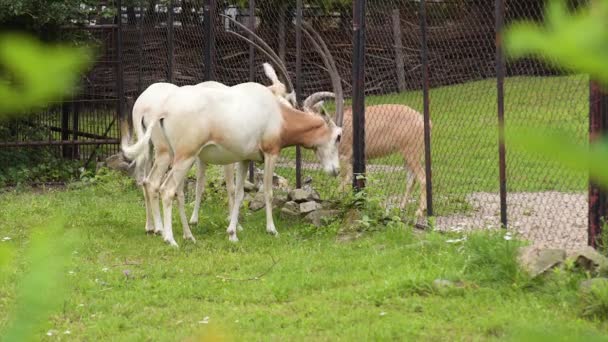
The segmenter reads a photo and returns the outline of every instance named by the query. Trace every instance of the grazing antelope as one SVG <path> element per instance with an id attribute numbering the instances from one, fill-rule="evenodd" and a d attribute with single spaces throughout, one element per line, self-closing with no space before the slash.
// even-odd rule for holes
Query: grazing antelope
<path id="1" fill-rule="evenodd" d="M 373 159 L 388 156 L 394 153 L 400 153 L 404 160 L 407 174 L 406 179 L 406 189 L 400 204 L 402 208 L 406 206 L 415 181 L 420 184 L 421 190 L 418 209 L 415 214 L 417 218 L 422 218 L 426 209 L 426 183 L 425 172 L 422 162 L 422 158 L 424 154 L 424 123 L 422 114 L 407 106 L 396 104 L 383 104 L 365 107 L 366 120 L 365 135 L 365 154 L 367 159 Z M 341 188 L 346 188 L 352 180 L 352 158 L 353 154 L 352 147 L 352 108 L 346 108 L 344 112 L 344 123 L 342 140 L 339 151 L 342 168 L 341 179 L 342 177 Z M 325 111 L 322 107 L 322 101 L 317 100 L 321 95 L 325 98 L 331 97 L 326 91 L 310 95 L 304 102 L 304 108 L 311 108 L 315 111 Z"/>
<path id="2" fill-rule="evenodd" d="M 270 89 L 258 83 L 248 82 L 228 88 L 205 88 L 186 86 L 174 89 L 163 104 L 161 117 L 151 123 L 143 138 L 133 145 L 124 148 L 125 154 L 137 157 L 148 149 L 150 141 L 155 147 L 154 163 L 145 183 L 148 193 L 161 192 L 163 206 L 164 222 L 160 222 L 160 211 L 154 212 L 156 226 L 163 225 L 163 239 L 172 245 L 177 246 L 172 234 L 172 202 L 183 182 L 185 176 L 197 156 L 207 164 L 227 165 L 237 163 L 235 199 L 227 232 L 231 241 L 238 241 L 236 233 L 239 211 L 244 195 L 244 181 L 249 161 L 263 161 L 265 165 L 264 172 L 264 189 L 267 219 L 267 232 L 277 235 L 272 215 L 272 179 L 275 163 L 282 148 L 297 145 L 314 150 L 325 171 L 337 177 L 339 169 L 338 147 L 342 130 L 327 116 L 300 111 L 279 101 Z M 170 164 L 171 169 L 163 180 Z M 336 94 L 340 99 L 343 94 Z"/>
<path id="3" fill-rule="evenodd" d="M 373 159 L 383 157 L 398 152 L 403 156 L 407 173 L 406 190 L 400 205 L 402 208 L 406 205 L 416 178 L 421 186 L 420 203 L 415 215 L 419 218 L 423 216 L 426 209 L 426 182 L 425 173 L 421 160 L 424 153 L 424 123 L 422 114 L 407 106 L 395 104 L 386 104 L 366 107 L 365 152 L 366 158 Z M 341 171 L 342 188 L 349 184 L 352 178 L 352 108 L 344 109 L 343 96 L 336 96 L 329 92 L 318 92 L 309 96 L 303 103 L 304 110 L 310 112 L 325 113 L 322 104 L 323 99 L 332 97 L 336 99 L 336 112 L 343 115 L 336 117 L 336 121 L 343 129 L 343 140 L 339 146 L 340 163 L 345 166 Z M 303 22 L 303 31 L 311 40 L 316 49 L 320 52 L 331 79 L 333 88 L 341 91 L 341 80 L 335 63 L 321 37 L 308 23 Z"/>

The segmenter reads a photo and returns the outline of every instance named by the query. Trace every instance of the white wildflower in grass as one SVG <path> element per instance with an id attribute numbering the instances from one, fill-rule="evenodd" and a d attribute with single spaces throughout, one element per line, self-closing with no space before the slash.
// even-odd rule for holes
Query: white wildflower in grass
<path id="1" fill-rule="evenodd" d="M 450 239 L 446 240 L 446 243 L 451 243 L 453 244 L 462 242 L 466 241 L 466 237 L 462 237 L 464 238 L 456 239 Z"/>
<path id="2" fill-rule="evenodd" d="M 75 273 L 75 272 L 71 270 L 69 271 L 68 272 L 69 275 L 74 275 Z"/>
<path id="3" fill-rule="evenodd" d="M 379 315 L 381 316 L 385 316 L 386 314 L 386 312 L 380 312 Z"/>
<path id="4" fill-rule="evenodd" d="M 70 330 L 66 330 L 65 329 L 64 334 L 69 335 L 71 334 L 71 331 Z"/>
<path id="5" fill-rule="evenodd" d="M 512 236 L 511 232 L 507 232 L 504 236 L 504 239 L 508 241 L 512 240 L 513 237 Z"/>
<path id="6" fill-rule="evenodd" d="M 207 316 L 203 318 L 204 319 L 198 322 L 200 324 L 208 324 L 209 322 L 209 316 Z"/>
<path id="7" fill-rule="evenodd" d="M 107 267 L 103 267 L 105 268 L 102 268 L 103 273 L 104 272 L 108 272 L 109 268 Z"/>
<path id="8" fill-rule="evenodd" d="M 4 242 L 9 241 L 13 238 L 6 236 L 8 237 L 3 237 L 2 240 Z"/>

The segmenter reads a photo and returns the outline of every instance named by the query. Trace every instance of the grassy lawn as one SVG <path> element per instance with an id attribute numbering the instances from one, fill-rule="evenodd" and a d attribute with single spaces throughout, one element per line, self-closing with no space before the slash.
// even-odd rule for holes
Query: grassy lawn
<path id="1" fill-rule="evenodd" d="M 496 96 L 496 81 L 491 79 L 432 89 L 430 93 L 431 118 L 433 123 L 432 140 L 432 171 L 436 214 L 442 215 L 469 209 L 463 198 L 471 192 L 497 192 L 499 187 L 498 164 L 498 130 Z M 549 127 L 564 130 L 564 138 L 583 143 L 588 141 L 588 79 L 584 76 L 563 76 L 559 77 L 510 77 L 505 82 L 505 117 L 507 126 Z M 586 174 L 570 172 L 545 160 L 541 160 L 510 150 L 507 140 L 507 183 L 509 191 L 584 191 L 587 186 Z M 377 181 L 373 185 L 381 189 L 377 190 L 389 196 L 403 193 L 405 186 L 405 173 L 379 172 L 370 176 Z M 422 91 L 380 96 L 367 96 L 366 105 L 389 103 L 405 104 L 422 112 Z M 375 164 L 402 165 L 402 158 L 396 154 L 371 162 Z M 328 185 L 326 190 L 328 195 L 336 195 L 333 181 L 323 176 L 316 182 Z M 304 154 L 307 161 L 315 161 L 315 157 L 309 152 Z M 293 150 L 286 150 L 285 156 L 294 156 Z M 289 167 L 287 175 L 293 171 Z"/>
<path id="2" fill-rule="evenodd" d="M 180 223 L 174 221 L 179 249 L 170 248 L 158 238 L 144 235 L 144 211 L 141 193 L 129 179 L 104 176 L 93 185 L 70 185 L 67 190 L 39 192 L 25 190 L 0 194 L 0 238 L 11 237 L 8 241 L 0 242 L 0 251 L 11 246 L 16 252 L 13 262 L 0 273 L 0 330 L 7 325 L 21 276 L 28 267 L 24 261 L 24 252 L 35 229 L 43 229 L 57 213 L 67 217 L 66 228 L 82 237 L 63 273 L 68 282 L 66 296 L 59 308 L 37 333 L 36 340 L 89 341 L 172 341 L 203 336 L 224 336 L 230 340 L 464 340 L 468 341 L 489 340 L 588 340 L 592 337 L 608 337 L 608 327 L 601 318 L 583 318 L 584 301 L 577 294 L 578 281 L 586 277 L 581 273 L 557 272 L 542 280 L 530 280 L 519 270 L 515 261 L 516 244 L 497 234 L 470 235 L 465 242 L 448 243 L 461 236 L 414 232 L 403 226 L 376 226 L 358 239 L 346 241 L 337 240 L 340 221 L 318 230 L 299 222 L 275 218 L 280 237 L 275 239 L 265 233 L 263 211 L 251 214 L 243 210 L 244 228 L 238 244 L 229 243 L 225 231 L 225 199 L 211 192 L 201 211 L 201 222 L 194 232 L 198 242 L 194 244 L 182 241 Z M 456 283 L 454 287 L 438 288 L 433 286 L 434 279 L 446 279 Z"/>

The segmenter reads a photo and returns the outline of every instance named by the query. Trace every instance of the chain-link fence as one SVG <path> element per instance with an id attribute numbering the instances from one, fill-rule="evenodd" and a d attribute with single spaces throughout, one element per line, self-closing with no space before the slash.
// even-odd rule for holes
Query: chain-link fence
<path id="1" fill-rule="evenodd" d="M 589 82 L 586 76 L 569 74 L 532 59 L 502 64 L 496 49 L 497 25 L 523 19 L 541 21 L 545 1 L 504 0 L 490 1 L 456 0 L 434 1 L 380 0 L 368 4 L 365 19 L 365 140 L 367 188 L 370 194 L 381 197 L 388 208 L 402 207 L 405 217 L 413 218 L 426 202 L 423 190 L 428 182 L 436 228 L 443 230 L 500 227 L 506 217 L 509 226 L 540 245 L 570 247 L 587 244 L 588 175 L 570 172 L 558 165 L 510 150 L 506 140 L 505 175 L 501 180 L 499 145 L 499 103 L 503 101 L 505 125 L 549 126 L 562 129 L 576 142 L 589 141 Z M 312 43 L 295 25 L 300 20 L 310 24 L 326 44 L 334 60 L 346 98 L 342 155 L 352 154 L 352 121 L 351 98 L 353 83 L 353 3 L 341 1 L 299 1 L 255 0 L 238 1 L 123 1 L 120 11 L 121 24 L 90 25 L 91 32 L 106 32 L 104 57 L 85 78 L 84 92 L 90 100 L 108 99 L 110 108 L 79 106 L 80 122 L 68 123 L 83 132 L 84 117 L 101 117 L 95 111 L 112 111 L 111 106 L 121 97 L 115 89 L 123 89 L 125 96 L 135 97 L 152 83 L 164 81 L 182 85 L 199 83 L 209 78 L 231 85 L 251 80 L 269 85 L 261 65 L 270 59 L 234 33 L 249 37 L 231 18 L 256 32 L 284 62 L 301 100 L 318 91 L 333 91 L 331 79 L 321 56 Z M 301 163 L 296 162 L 296 148 L 287 148 L 282 152 L 277 169 L 291 184 L 310 183 L 327 198 L 340 198 L 345 191 L 340 180 L 324 175 L 313 153 L 302 149 Z M 76 135 L 77 139 L 94 139 L 100 136 L 118 138 L 113 115 L 107 115 L 92 136 Z M 37 122 L 46 126 L 60 125 L 61 116 L 56 112 Z M 424 107 L 429 115 L 430 140 L 425 144 Z M 117 76 L 113 64 L 102 61 L 119 61 L 123 72 Z M 57 132 L 49 140 L 65 140 L 65 130 Z M 506 181 L 506 201 L 501 201 L 501 181 Z M 78 152 L 67 151 L 83 159 L 83 146 Z M 330 111 L 334 108 L 331 101 L 325 104 Z M 504 97 L 497 89 L 503 83 Z M 119 35 L 123 45 L 118 46 L 116 40 Z"/>

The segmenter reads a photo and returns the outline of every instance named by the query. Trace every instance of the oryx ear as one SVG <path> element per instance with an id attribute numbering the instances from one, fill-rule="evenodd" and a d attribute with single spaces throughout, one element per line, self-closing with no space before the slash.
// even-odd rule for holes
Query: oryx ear
<path id="1" fill-rule="evenodd" d="M 265 74 L 273 83 L 273 84 L 280 83 L 280 82 L 276 73 L 273 67 L 268 63 L 263 63 L 263 67 Z"/>

